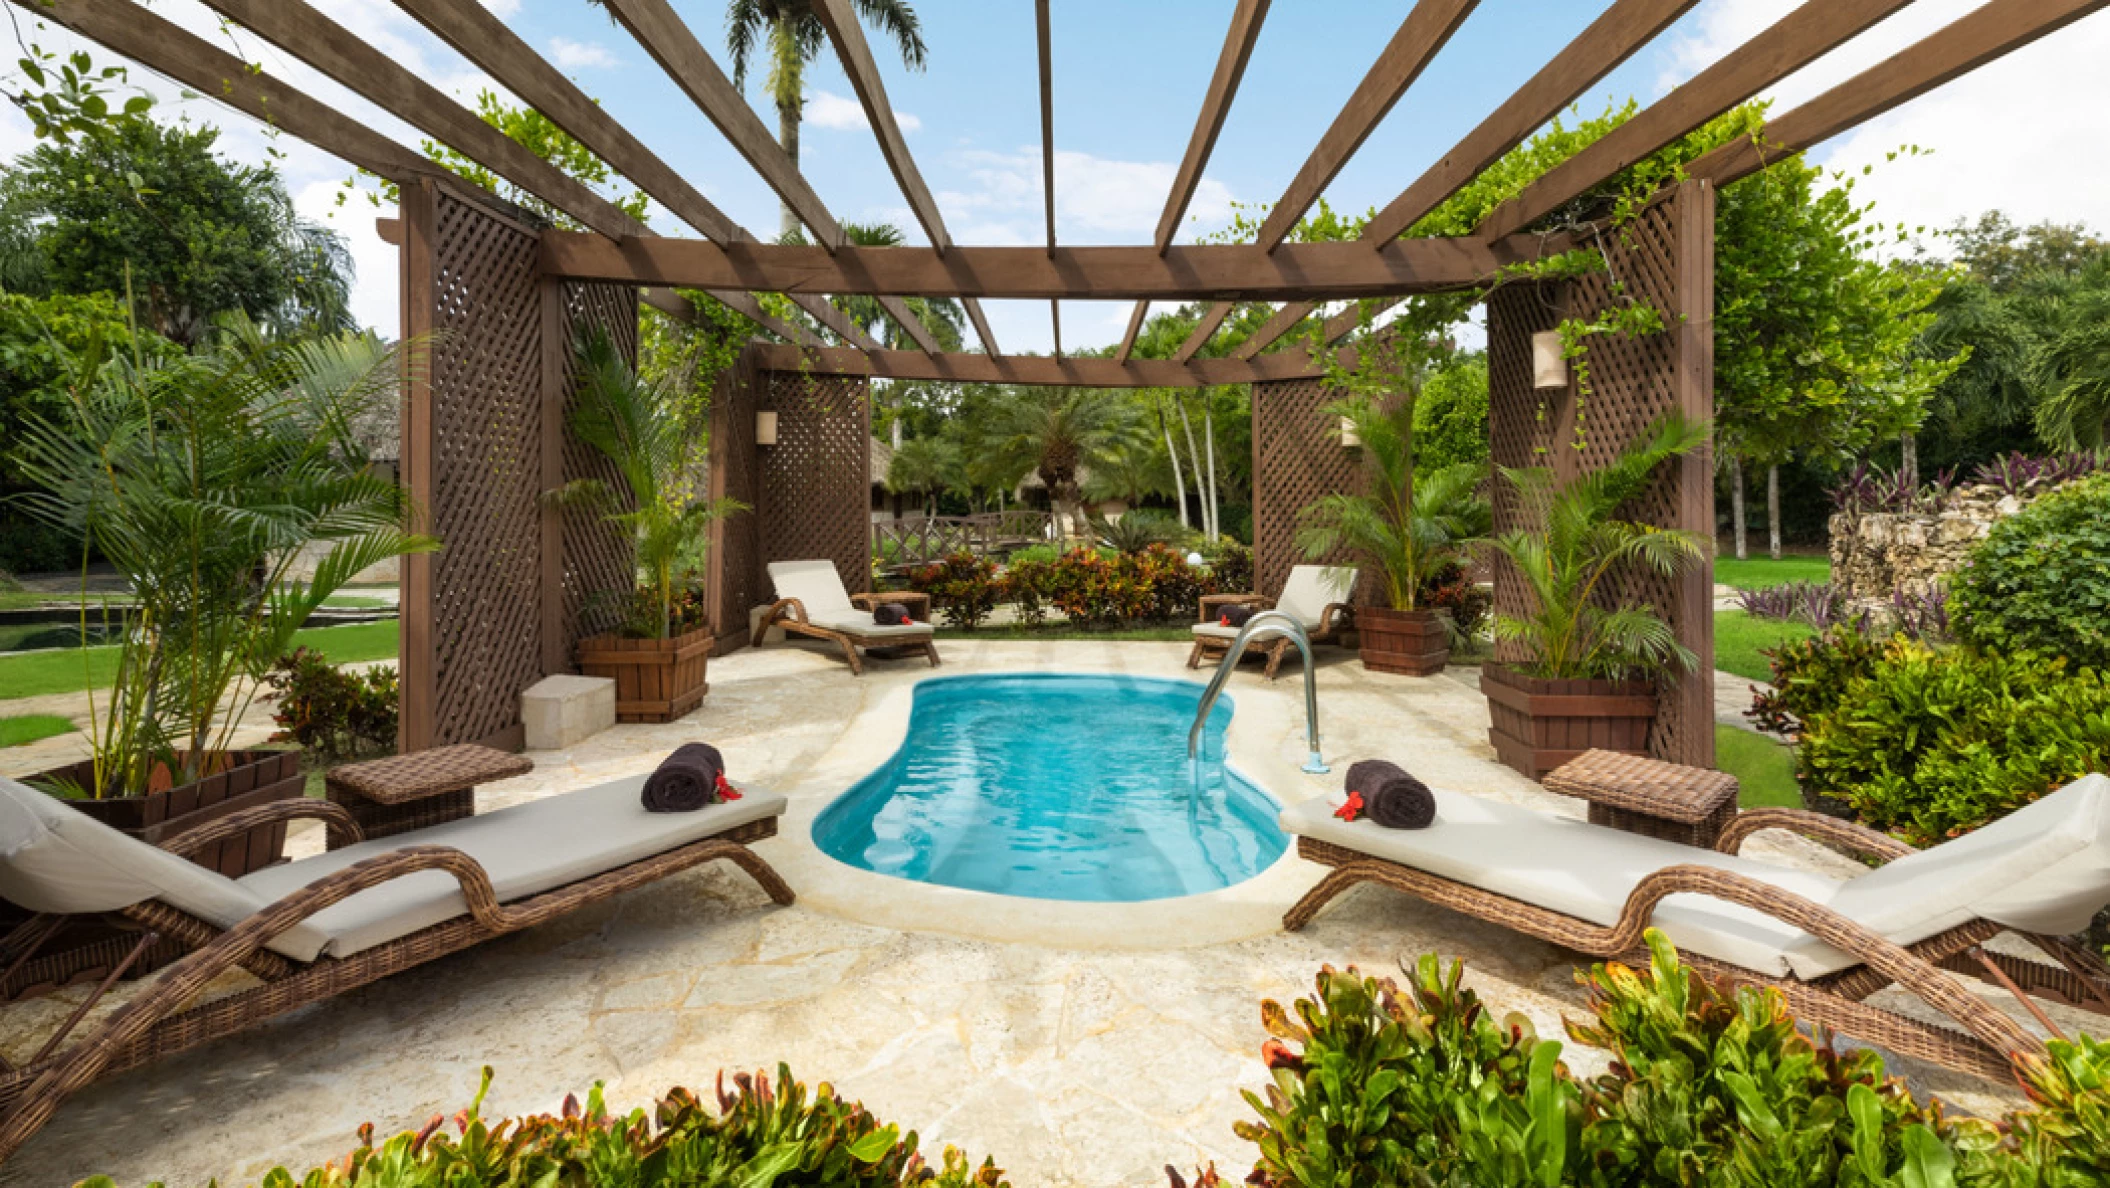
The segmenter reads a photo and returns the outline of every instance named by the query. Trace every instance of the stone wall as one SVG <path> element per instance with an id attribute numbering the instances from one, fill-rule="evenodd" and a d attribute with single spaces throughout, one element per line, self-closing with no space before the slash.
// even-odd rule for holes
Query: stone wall
<path id="1" fill-rule="evenodd" d="M 1888 602 L 1895 590 L 1923 596 L 1932 592 L 1948 574 L 1960 568 L 1976 544 L 1986 537 L 1995 523 L 2019 511 L 2026 501 L 1988 486 L 1963 486 L 1945 498 L 1939 510 L 1921 513 L 1867 513 L 1856 518 L 1842 511 L 1830 519 L 1830 550 L 1833 582 L 1853 603 Z"/>

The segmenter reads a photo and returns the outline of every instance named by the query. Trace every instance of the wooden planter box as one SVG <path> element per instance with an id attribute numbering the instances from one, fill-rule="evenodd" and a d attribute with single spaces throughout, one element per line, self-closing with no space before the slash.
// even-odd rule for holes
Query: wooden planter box
<path id="1" fill-rule="evenodd" d="M 1641 755 L 1646 753 L 1648 733 L 1656 714 L 1655 688 L 1647 683 L 1594 680 L 1547 680 L 1523 676 L 1503 665 L 1487 664 L 1481 670 L 1481 687 L 1487 698 L 1491 718 L 1490 739 L 1500 762 L 1535 780 L 1591 748 Z"/>
<path id="2" fill-rule="evenodd" d="M 617 722 L 662 723 L 674 721 L 698 707 L 707 692 L 706 665 L 715 640 L 709 625 L 669 639 L 635 639 L 609 635 L 596 636 L 579 642 L 577 660 L 583 676 L 612 678 L 616 683 Z"/>
<path id="3" fill-rule="evenodd" d="M 1430 676 L 1441 672 L 1447 664 L 1450 652 L 1449 626 L 1446 615 L 1439 611 L 1405 611 L 1382 607 L 1362 607 L 1355 612 L 1360 658 L 1368 670 L 1416 676 Z"/>
<path id="4" fill-rule="evenodd" d="M 249 807 L 301 797 L 306 789 L 298 751 L 229 751 L 215 756 L 205 779 L 175 787 L 169 770 L 158 768 L 145 796 L 65 801 L 68 805 L 105 824 L 154 845 L 198 825 Z M 138 936 L 92 920 L 73 921 L 52 937 L 0 987 L 0 1001 L 31 997 L 71 984 L 100 980 L 131 951 Z M 256 828 L 192 855 L 191 860 L 232 879 L 282 861 L 286 823 Z M 136 960 L 127 972 L 128 979 L 145 975 L 181 955 L 181 946 L 166 938 Z M 23 782 L 68 781 L 84 787 L 94 782 L 92 760 L 28 776 Z M 0 905 L 0 931 L 26 921 L 32 914 L 12 904 Z"/>

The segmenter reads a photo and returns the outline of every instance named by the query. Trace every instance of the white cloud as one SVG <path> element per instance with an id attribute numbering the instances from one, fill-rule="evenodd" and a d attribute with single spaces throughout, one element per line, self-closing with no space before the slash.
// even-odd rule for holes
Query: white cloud
<path id="1" fill-rule="evenodd" d="M 482 5 L 494 14 L 502 18 L 517 15 L 520 10 L 520 0 L 481 0 Z"/>
<path id="2" fill-rule="evenodd" d="M 804 111 L 804 123 L 832 130 L 868 130 L 870 125 L 861 103 L 856 99 L 817 89 L 807 100 Z M 920 119 L 912 113 L 896 110 L 894 114 L 897 124 L 904 133 L 919 131 L 922 126 Z"/>
<path id="3" fill-rule="evenodd" d="M 1815 160 L 1857 176 L 1856 195 L 1875 201 L 1875 218 L 1888 223 L 1940 227 L 1997 207 L 2021 221 L 2084 221 L 2098 230 L 2110 229 L 2110 158 L 2073 148 L 2074 120 L 2056 114 L 2110 111 L 2110 74 L 2099 67 L 2110 53 L 2110 19 L 2098 13 L 1836 138 L 1812 152 Z M 1795 74 L 1767 93 L 1777 114 L 1807 100 L 1969 13 L 1980 0 L 1922 0 Z M 1771 23 L 1784 11 L 1775 0 L 1706 0 L 1685 34 L 1673 41 L 1669 66 L 1659 81 L 1665 91 Z M 1930 155 L 1886 160 L 1889 152 L 1916 144 Z"/>
<path id="4" fill-rule="evenodd" d="M 581 42 L 560 36 L 554 36 L 549 39 L 548 46 L 552 61 L 561 68 L 569 70 L 612 67 L 618 65 L 618 59 L 607 47 L 595 42 Z"/>
<path id="5" fill-rule="evenodd" d="M 1057 238 L 1064 242 L 1131 243 L 1148 238 L 1154 231 L 1177 171 L 1174 163 L 1112 160 L 1081 152 L 1058 150 L 1055 155 Z M 962 214 L 961 242 L 986 243 L 1031 243 L 1044 239 L 1042 166 L 1039 151 L 1027 149 L 1012 153 L 969 151 L 952 156 L 972 185 L 942 191 L 937 197 L 944 210 Z M 1232 193 L 1220 182 L 1204 176 L 1189 207 L 1189 225 L 1215 227 L 1229 221 Z"/>

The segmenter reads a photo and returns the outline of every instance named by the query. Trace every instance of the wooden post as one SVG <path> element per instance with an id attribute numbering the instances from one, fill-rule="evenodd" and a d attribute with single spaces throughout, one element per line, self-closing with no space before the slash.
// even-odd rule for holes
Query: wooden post
<path id="1" fill-rule="evenodd" d="M 405 351 L 406 370 L 400 433 L 401 478 L 422 515 L 432 515 L 434 495 L 434 423 L 430 352 L 436 321 L 436 272 L 437 193 L 432 180 L 423 178 L 400 185 L 401 244 L 400 249 L 401 337 L 412 349 Z M 435 732 L 436 675 L 433 633 L 434 555 L 412 554 L 401 559 L 399 656 L 398 665 L 400 696 L 398 750 L 405 753 L 430 748 Z"/>
<path id="2" fill-rule="evenodd" d="M 1711 768 L 1715 765 L 1714 696 L 1713 543 L 1715 520 L 1713 448 L 1711 442 L 1674 463 L 1679 469 L 1677 527 L 1700 533 L 1711 547 L 1705 560 L 1681 575 L 1677 591 L 1678 639 L 1698 657 L 1697 671 L 1680 679 L 1662 696 L 1676 699 L 1685 730 L 1681 755 L 1669 757 L 1693 767 Z M 1678 337 L 1673 382 L 1673 404 L 1688 417 L 1711 420 L 1714 413 L 1714 269 L 1716 196 L 1713 186 L 1703 179 L 1681 183 L 1674 198 L 1677 234 L 1675 333 Z"/>
<path id="3" fill-rule="evenodd" d="M 539 420 L 541 489 L 548 492 L 565 483 L 564 446 L 568 397 L 567 353 L 569 344 L 563 280 L 545 275 L 538 279 L 540 326 L 540 401 Z M 564 509 L 546 504 L 541 507 L 539 549 L 541 602 L 539 621 L 541 667 L 544 675 L 567 672 L 571 665 L 571 648 L 565 632 L 564 599 Z"/>

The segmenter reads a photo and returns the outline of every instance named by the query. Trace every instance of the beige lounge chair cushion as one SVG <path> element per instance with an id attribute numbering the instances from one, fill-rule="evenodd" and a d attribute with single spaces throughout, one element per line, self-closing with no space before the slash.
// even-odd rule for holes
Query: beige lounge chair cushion
<path id="1" fill-rule="evenodd" d="M 1649 873 L 1678 864 L 1699 864 L 1738 872 L 1820 903 L 1828 903 L 1841 887 L 1837 880 L 1666 841 L 1630 834 L 1485 798 L 1438 790 L 1435 824 L 1420 830 L 1388 830 L 1366 819 L 1348 823 L 1332 816 L 1339 798 L 1317 798 L 1286 809 L 1279 820 L 1284 830 L 1396 863 L 1604 927 L 1616 922 L 1631 892 Z M 1767 975 L 1782 976 L 1792 972 L 1808 977 L 1857 964 L 1855 958 L 1824 945 L 1804 951 L 1799 968 L 1790 965 L 1789 948 L 1814 938 L 1759 912 L 1702 895 L 1672 895 L 1656 907 L 1653 922 L 1680 948 Z"/>
<path id="2" fill-rule="evenodd" d="M 1964 836 L 1892 862 L 1849 882 L 1832 905 L 1836 910 L 1904 945 L 1981 917 L 2018 930 L 2063 935 L 2080 932 L 2110 900 L 2110 777 L 2093 773 Z"/>
<path id="3" fill-rule="evenodd" d="M 801 603 L 809 618 L 817 622 L 824 616 L 840 612 L 857 613 L 834 563 L 825 559 L 769 563 L 767 569 L 778 599 L 795 598 Z"/>
<path id="4" fill-rule="evenodd" d="M 919 622 L 910 624 L 880 625 L 871 613 L 855 610 L 808 616 L 813 625 L 859 638 L 903 640 L 928 638 L 934 635 L 934 629 L 929 623 Z"/>
<path id="5" fill-rule="evenodd" d="M 464 851 L 484 868 L 501 903 L 514 901 L 642 861 L 748 822 L 782 814 L 787 803 L 780 795 L 743 788 L 743 799 L 684 813 L 651 813 L 642 808 L 640 797 L 646 774 L 639 775 L 345 848 L 254 873 L 239 880 L 242 888 L 268 903 L 366 858 L 411 845 L 443 845 Z M 317 943 L 300 950 L 277 942 L 271 947 L 297 960 L 310 961 L 323 954 L 343 958 L 468 912 L 457 879 L 442 871 L 424 871 L 400 878 L 349 897 L 308 919 Z"/>
<path id="6" fill-rule="evenodd" d="M 1327 606 L 1337 603 L 1351 603 L 1357 579 L 1357 569 L 1347 566 L 1298 565 L 1292 568 L 1275 607 L 1299 620 L 1309 629 L 1316 629 L 1320 624 Z"/>
<path id="7" fill-rule="evenodd" d="M 269 900 L 218 873 L 111 828 L 47 794 L 12 780 L 0 778 L 0 894 L 24 909 L 59 914 L 90 914 L 115 911 L 154 899 L 221 928 L 231 927 L 267 905 Z M 303 923 L 280 939 L 296 949 L 320 944 L 328 938 Z"/>

